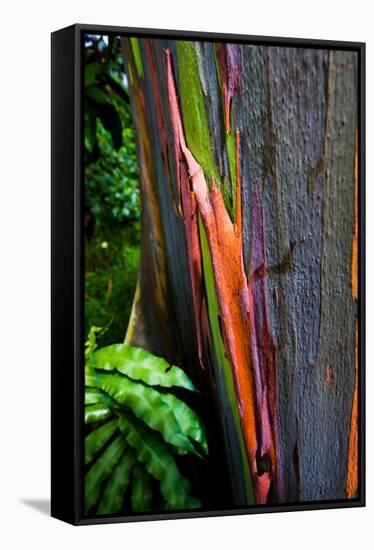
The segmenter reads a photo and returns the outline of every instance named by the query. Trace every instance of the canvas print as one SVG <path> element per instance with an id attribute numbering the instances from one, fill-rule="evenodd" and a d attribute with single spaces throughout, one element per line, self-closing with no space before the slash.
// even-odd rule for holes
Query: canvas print
<path id="1" fill-rule="evenodd" d="M 87 517 L 183 511 L 235 510 L 276 505 L 359 499 L 358 422 L 359 418 L 358 163 L 358 51 L 229 42 L 87 34 L 83 43 L 85 292 L 84 490 L 84 510 Z"/>

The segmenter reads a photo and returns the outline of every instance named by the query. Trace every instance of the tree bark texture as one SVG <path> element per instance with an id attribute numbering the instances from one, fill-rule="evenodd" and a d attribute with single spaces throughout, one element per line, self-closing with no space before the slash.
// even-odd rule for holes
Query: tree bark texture
<path id="1" fill-rule="evenodd" d="M 216 455 L 226 470 L 231 504 L 309 501 L 352 497 L 357 489 L 357 433 L 356 344 L 357 302 L 357 216 L 355 198 L 357 179 L 357 53 L 346 51 L 191 42 L 157 39 L 122 39 L 137 138 L 142 208 L 142 245 L 139 290 L 134 305 L 129 340 L 183 367 L 201 391 L 201 413 L 206 421 Z"/>

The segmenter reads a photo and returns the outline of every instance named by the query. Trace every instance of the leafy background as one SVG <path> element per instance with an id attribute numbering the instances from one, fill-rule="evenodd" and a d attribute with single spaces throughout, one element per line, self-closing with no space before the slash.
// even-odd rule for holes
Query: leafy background
<path id="1" fill-rule="evenodd" d="M 105 345 L 123 340 L 126 330 L 136 284 L 140 255 L 140 204 L 135 137 L 127 92 L 127 80 L 124 72 L 123 57 L 118 38 L 110 38 L 102 36 L 87 36 L 85 51 L 85 233 L 85 320 L 86 336 L 91 326 L 108 326 L 108 330 L 103 333 L 100 344 Z"/>
<path id="2" fill-rule="evenodd" d="M 146 351 L 123 343 L 129 319 L 137 281 L 140 256 L 140 204 L 135 136 L 129 102 L 127 81 L 119 38 L 89 35 L 86 39 L 85 60 L 85 323 L 86 345 L 85 398 L 85 511 L 87 515 L 142 512 L 176 509 L 200 508 L 201 479 L 208 454 L 208 445 L 203 423 L 191 407 L 200 395 L 182 369 L 168 364 L 163 358 L 153 356 Z"/>

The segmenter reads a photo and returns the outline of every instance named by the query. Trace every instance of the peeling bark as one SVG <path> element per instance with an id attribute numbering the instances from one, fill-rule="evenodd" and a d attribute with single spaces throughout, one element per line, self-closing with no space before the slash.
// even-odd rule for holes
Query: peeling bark
<path id="1" fill-rule="evenodd" d="M 123 39 L 125 58 L 131 78 L 130 95 L 137 133 L 142 197 L 142 248 L 138 331 L 136 325 L 130 340 L 181 365 L 201 388 L 210 423 L 217 423 L 216 448 L 227 463 L 228 479 L 233 504 L 251 503 L 251 482 L 257 503 L 351 498 L 357 490 L 357 361 L 356 357 L 357 287 L 357 54 L 351 52 L 206 43 L 177 44 L 170 40 L 138 40 L 143 71 L 138 70 L 129 40 Z M 212 287 L 206 272 L 208 258 L 212 269 Z M 251 473 L 249 486 L 245 473 L 248 465 Z M 189 55 L 188 68 L 180 56 Z M 230 383 L 236 390 L 233 398 Z"/>

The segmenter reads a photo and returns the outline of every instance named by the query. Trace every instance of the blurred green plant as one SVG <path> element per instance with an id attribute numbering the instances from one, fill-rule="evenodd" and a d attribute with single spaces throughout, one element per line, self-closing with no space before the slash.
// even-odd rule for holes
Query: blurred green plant
<path id="1" fill-rule="evenodd" d="M 129 103 L 129 98 L 126 87 L 126 79 L 123 67 L 123 59 L 121 53 L 120 43 L 118 38 L 90 35 L 86 37 L 85 52 L 85 70 L 84 74 L 85 106 L 85 152 L 86 164 L 97 160 L 100 153 L 100 146 L 97 136 L 97 123 L 99 119 L 105 129 L 110 133 L 114 148 L 118 151 L 123 143 L 121 109 L 128 107 Z"/>
<path id="2" fill-rule="evenodd" d="M 138 171 L 134 130 L 132 126 L 131 114 L 128 109 L 123 109 L 122 117 L 124 121 L 123 136 L 123 144 L 118 151 L 114 150 L 108 133 L 98 120 L 97 125 L 97 139 L 100 146 L 100 155 L 96 161 L 87 165 L 85 172 L 85 203 L 91 216 L 103 225 L 109 224 L 113 221 L 125 221 L 129 222 L 138 220 L 140 216 L 140 201 L 138 179 Z"/>
<path id="3" fill-rule="evenodd" d="M 128 103 L 126 77 L 119 37 L 87 36 L 85 47 L 85 114 L 86 118 L 85 135 L 85 287 L 85 315 L 86 335 L 91 325 L 106 325 L 112 320 L 109 330 L 102 337 L 101 346 L 123 340 L 126 330 L 136 286 L 140 255 L 140 202 L 135 137 L 130 107 Z M 105 112 L 112 113 L 106 119 Z"/>
<path id="4" fill-rule="evenodd" d="M 208 448 L 204 427 L 199 418 L 188 405 L 174 395 L 171 390 L 178 388 L 183 390 L 194 391 L 194 386 L 183 370 L 144 350 L 123 344 L 117 344 L 97 349 L 96 336 L 104 331 L 92 326 L 86 344 L 85 399 L 85 421 L 89 431 L 85 439 L 85 462 L 87 469 L 85 480 L 85 513 L 108 514 L 120 512 L 126 502 L 134 512 L 143 512 L 155 509 L 184 509 L 201 507 L 200 501 L 192 496 L 190 483 L 181 473 L 176 460 L 178 456 L 189 454 L 202 458 L 208 454 Z"/>
<path id="5" fill-rule="evenodd" d="M 127 84 L 119 38 L 110 38 L 99 36 L 88 36 L 86 40 L 85 57 L 86 61 L 85 70 L 85 147 L 86 151 L 85 172 L 85 197 L 86 207 L 93 216 L 100 217 L 103 223 L 108 223 L 112 218 L 118 221 L 139 219 L 140 210 L 135 135 L 127 91 Z"/>
<path id="6" fill-rule="evenodd" d="M 123 341 L 126 331 L 137 281 L 140 257 L 139 236 L 139 228 L 137 223 L 123 228 L 114 228 L 108 227 L 104 230 L 96 230 L 91 241 L 86 242 L 85 258 L 86 262 L 85 277 L 85 320 L 86 334 L 88 334 L 89 327 L 95 325 L 104 326 L 111 322 L 109 329 L 100 338 L 100 345 L 104 346 L 114 342 Z"/>

